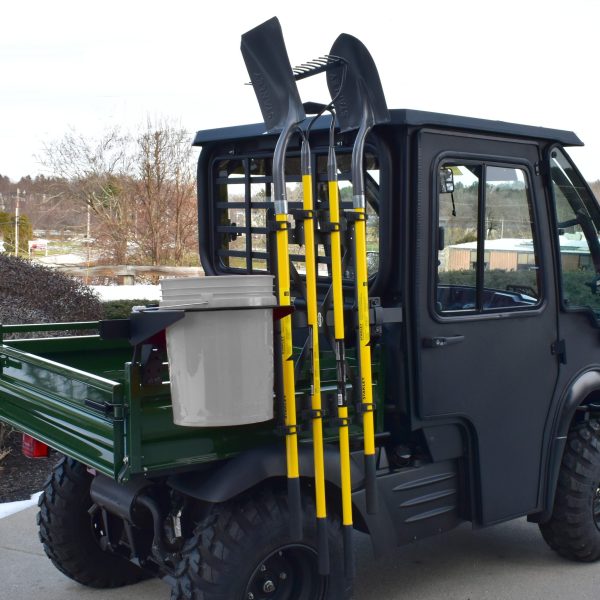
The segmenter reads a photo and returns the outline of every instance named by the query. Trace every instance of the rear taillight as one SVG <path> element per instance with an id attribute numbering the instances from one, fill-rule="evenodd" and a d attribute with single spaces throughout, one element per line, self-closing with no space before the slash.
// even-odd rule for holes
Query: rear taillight
<path id="1" fill-rule="evenodd" d="M 22 438 L 22 452 L 26 457 L 33 458 L 44 458 L 49 456 L 49 447 L 45 444 L 37 440 L 31 436 L 23 433 Z"/>

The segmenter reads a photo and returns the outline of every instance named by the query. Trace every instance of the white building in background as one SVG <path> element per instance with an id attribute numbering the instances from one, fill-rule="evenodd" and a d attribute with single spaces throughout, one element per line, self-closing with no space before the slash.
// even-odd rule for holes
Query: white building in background
<path id="1" fill-rule="evenodd" d="M 533 244 L 532 240 L 513 238 L 504 238 L 485 241 L 484 251 L 485 255 L 484 260 L 486 270 L 498 269 L 507 271 L 530 270 L 536 266 Z M 586 270 L 592 268 L 591 259 L 588 244 L 581 233 L 559 235 L 560 250 L 562 257 L 562 268 L 567 271 Z M 477 241 L 449 245 L 440 255 L 439 271 L 453 271 L 474 269 L 477 261 Z"/>

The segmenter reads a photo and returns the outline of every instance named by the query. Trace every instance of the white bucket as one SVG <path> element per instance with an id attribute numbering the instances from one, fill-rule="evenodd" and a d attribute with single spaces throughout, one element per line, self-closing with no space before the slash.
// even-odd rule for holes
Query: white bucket
<path id="1" fill-rule="evenodd" d="M 196 427 L 232 426 L 268 421 L 273 418 L 273 331 L 272 308 L 277 304 L 273 291 L 273 277 L 269 275 L 233 275 L 228 276 L 170 279 L 161 280 L 162 300 L 159 307 L 185 309 L 185 317 L 166 329 L 174 423 L 178 425 Z"/>

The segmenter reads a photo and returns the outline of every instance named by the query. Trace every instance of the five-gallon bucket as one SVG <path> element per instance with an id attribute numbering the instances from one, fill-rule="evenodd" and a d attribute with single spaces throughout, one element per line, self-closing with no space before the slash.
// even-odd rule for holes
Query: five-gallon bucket
<path id="1" fill-rule="evenodd" d="M 159 307 L 185 310 L 185 317 L 167 329 L 167 347 L 174 421 L 177 425 L 197 427 L 231 426 L 261 422 L 273 419 L 273 324 L 272 311 L 277 302 L 273 292 L 273 277 L 269 275 L 232 275 L 228 276 L 165 279 L 161 281 L 162 300 Z"/>

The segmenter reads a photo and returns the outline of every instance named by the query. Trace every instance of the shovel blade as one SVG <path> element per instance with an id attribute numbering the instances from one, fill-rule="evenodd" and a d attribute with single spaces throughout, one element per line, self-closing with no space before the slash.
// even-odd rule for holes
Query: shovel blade
<path id="1" fill-rule="evenodd" d="M 334 98 L 340 93 L 335 103 L 336 115 L 342 131 L 351 131 L 359 128 L 367 118 L 369 126 L 387 122 L 391 119 L 376 66 L 370 53 L 362 42 L 349 34 L 341 34 L 334 43 L 329 54 L 343 59 L 347 64 L 345 76 L 343 76 L 343 67 L 338 67 L 327 72 L 327 81 L 331 97 Z"/>
<path id="2" fill-rule="evenodd" d="M 268 132 L 279 132 L 292 123 L 299 123 L 306 117 L 296 84 L 284 41 L 280 24 L 278 18 L 274 17 L 242 35 L 241 50 L 263 117 Z"/>

